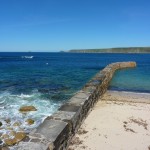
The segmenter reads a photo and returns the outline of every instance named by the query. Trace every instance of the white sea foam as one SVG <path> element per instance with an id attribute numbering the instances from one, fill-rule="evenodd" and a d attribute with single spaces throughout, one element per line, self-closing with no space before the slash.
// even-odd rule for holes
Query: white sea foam
<path id="1" fill-rule="evenodd" d="M 11 121 L 10 125 L 13 129 L 17 131 L 19 129 L 13 126 L 14 123 L 19 121 L 21 124 L 21 126 L 20 127 L 24 129 L 27 132 L 41 124 L 46 117 L 50 115 L 55 111 L 57 110 L 57 108 L 62 104 L 58 103 L 55 103 L 50 100 L 42 98 L 41 93 L 37 92 L 37 90 L 36 90 L 31 94 L 22 94 L 24 93 L 17 95 L 17 94 L 15 95 L 8 92 L 0 93 L 0 105 L 1 103 L 0 107 L 1 111 L 0 112 L 1 120 L 0 120 L 3 124 L 3 130 L 0 131 L 3 135 L 6 131 L 7 133 L 7 128 L 8 126 L 6 122 L 5 121 L 6 119 L 10 119 Z M 26 113 L 28 114 L 23 114 L 19 112 L 19 108 L 22 106 L 32 106 L 36 107 L 37 111 Z M 32 125 L 27 125 L 26 120 L 29 119 L 29 118 L 34 120 L 36 122 Z"/>
<path id="2" fill-rule="evenodd" d="M 5 99 L 2 101 L 0 101 L 0 105 L 4 104 L 5 100 Z"/>
<path id="3" fill-rule="evenodd" d="M 22 56 L 22 58 L 31 59 L 35 56 Z"/>
<path id="4" fill-rule="evenodd" d="M 18 95 L 18 97 L 23 98 L 29 98 L 33 96 L 34 95 L 30 95 L 20 94 L 22 95 Z"/>

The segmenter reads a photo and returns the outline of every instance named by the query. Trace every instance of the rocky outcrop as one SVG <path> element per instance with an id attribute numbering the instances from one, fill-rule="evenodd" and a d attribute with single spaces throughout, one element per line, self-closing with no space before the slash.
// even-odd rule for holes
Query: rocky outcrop
<path id="1" fill-rule="evenodd" d="M 136 62 L 121 62 L 117 63 L 113 63 L 107 66 L 101 71 L 94 76 L 83 88 L 83 89 L 79 91 L 66 103 L 59 108 L 57 112 L 56 112 L 52 115 L 46 118 L 42 124 L 31 132 L 28 135 L 25 139 L 16 146 L 16 150 L 23 150 L 21 149 L 28 150 L 66 150 L 70 141 L 72 137 L 76 132 L 80 126 L 82 122 L 86 117 L 89 111 L 94 105 L 102 96 L 107 90 L 107 89 L 115 71 L 119 69 L 122 69 L 136 66 Z M 22 110 L 31 111 L 28 109 L 20 109 Z M 33 108 L 34 111 L 37 108 Z M 9 142 L 6 141 L 9 146 Z"/>
<path id="2" fill-rule="evenodd" d="M 6 145 L 11 146 L 19 142 L 25 138 L 26 134 L 23 132 L 17 132 L 17 133 L 14 131 L 13 131 L 11 136 L 6 135 L 8 136 L 4 138 L 4 141 Z M 13 138 L 12 139 L 12 137 L 13 137 Z"/>
<path id="3" fill-rule="evenodd" d="M 33 106 L 23 106 L 18 110 L 21 112 L 36 111 L 37 109 Z"/>
<path id="4" fill-rule="evenodd" d="M 32 119 L 27 119 L 26 122 L 29 126 L 30 125 L 34 124 L 34 120 Z"/>

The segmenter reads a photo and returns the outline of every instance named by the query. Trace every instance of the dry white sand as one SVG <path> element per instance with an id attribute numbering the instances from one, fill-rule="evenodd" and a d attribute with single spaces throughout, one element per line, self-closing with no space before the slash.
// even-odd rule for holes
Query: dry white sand
<path id="1" fill-rule="evenodd" d="M 81 127 L 78 132 L 72 140 L 68 150 L 84 150 L 82 149 L 91 150 L 150 150 L 150 94 L 144 94 L 124 92 L 108 91 L 104 96 L 95 106 L 83 123 Z"/>

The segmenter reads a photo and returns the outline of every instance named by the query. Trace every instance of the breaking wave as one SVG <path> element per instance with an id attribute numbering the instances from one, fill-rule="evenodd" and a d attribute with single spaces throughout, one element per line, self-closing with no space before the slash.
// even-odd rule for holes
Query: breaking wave
<path id="1" fill-rule="evenodd" d="M 31 59 L 35 57 L 33 56 L 22 56 L 22 58 L 29 59 Z"/>

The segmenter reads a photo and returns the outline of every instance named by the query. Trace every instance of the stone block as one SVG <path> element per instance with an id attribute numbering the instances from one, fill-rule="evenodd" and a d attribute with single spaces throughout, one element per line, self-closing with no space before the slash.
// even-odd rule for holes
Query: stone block
<path id="1" fill-rule="evenodd" d="M 27 142 L 20 142 L 16 147 L 15 145 L 15 150 L 47 150 L 48 146 L 49 145 L 45 145 L 41 143 Z"/>
<path id="2" fill-rule="evenodd" d="M 41 139 L 47 139 L 47 140 L 52 142 L 56 140 L 56 139 L 67 126 L 67 123 L 62 121 L 53 120 L 49 120 L 45 119 L 43 123 L 29 134 L 29 138 L 30 136 L 33 137 L 35 136 L 36 138 L 36 135 L 41 135 Z"/>
<path id="3" fill-rule="evenodd" d="M 71 119 L 75 116 L 76 112 L 60 111 L 55 112 L 52 116 L 51 114 L 50 119 L 59 120 L 63 120 L 61 121 L 66 120 L 73 120 Z"/>
<path id="4" fill-rule="evenodd" d="M 63 105 L 57 110 L 62 111 L 75 112 L 80 111 L 78 110 L 82 107 L 78 106 L 77 106 L 66 103 L 66 104 Z"/>

